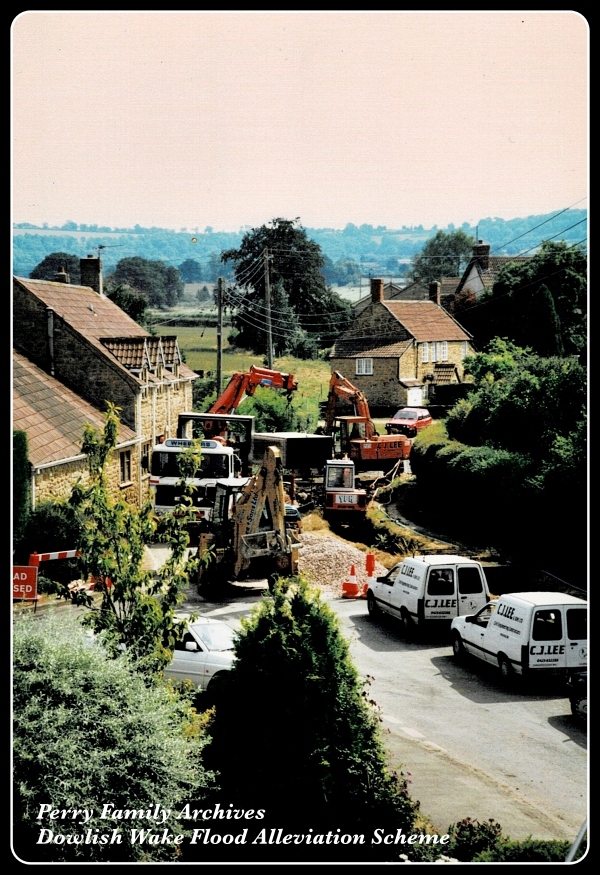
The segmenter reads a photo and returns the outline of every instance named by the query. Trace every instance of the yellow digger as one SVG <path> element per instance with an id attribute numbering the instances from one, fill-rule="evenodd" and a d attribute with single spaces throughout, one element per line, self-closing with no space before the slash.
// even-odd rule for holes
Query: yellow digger
<path id="1" fill-rule="evenodd" d="M 276 575 L 293 575 L 297 573 L 300 542 L 294 526 L 286 524 L 282 461 L 279 447 L 268 445 L 259 470 L 245 481 L 240 479 L 239 484 L 217 482 L 214 508 L 211 520 L 205 525 L 206 531 L 200 531 L 198 553 L 205 561 L 201 565 L 198 576 L 199 589 L 248 578 L 266 578 L 271 582 Z"/>

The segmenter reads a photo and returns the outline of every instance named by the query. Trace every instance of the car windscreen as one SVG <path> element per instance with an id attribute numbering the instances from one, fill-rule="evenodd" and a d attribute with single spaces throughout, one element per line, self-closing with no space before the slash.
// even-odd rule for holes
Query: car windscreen
<path id="1" fill-rule="evenodd" d="M 198 624 L 193 624 L 193 628 L 206 646 L 209 651 L 221 651 L 233 649 L 235 637 L 234 631 L 226 624 L 222 623 L 215 624 L 202 623 Z"/>
<path id="2" fill-rule="evenodd" d="M 418 414 L 414 411 L 408 410 L 398 410 L 392 419 L 400 419 L 415 420 L 418 418 Z"/>

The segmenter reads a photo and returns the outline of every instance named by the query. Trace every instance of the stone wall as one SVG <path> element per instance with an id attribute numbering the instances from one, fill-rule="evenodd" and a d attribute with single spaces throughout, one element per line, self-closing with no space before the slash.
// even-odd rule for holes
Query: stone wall
<path id="1" fill-rule="evenodd" d="M 87 458 L 72 461 L 46 468 L 34 469 L 34 485 L 33 496 L 34 508 L 44 501 L 53 500 L 65 500 L 70 496 L 72 489 L 78 481 L 87 486 L 90 482 Z M 126 486 L 120 484 L 120 460 L 119 455 L 122 450 L 114 449 L 106 463 L 107 487 L 110 497 L 115 501 L 124 496 L 130 504 L 138 504 L 140 489 L 140 473 L 139 448 L 135 445 L 124 448 L 131 451 L 131 482 Z"/>

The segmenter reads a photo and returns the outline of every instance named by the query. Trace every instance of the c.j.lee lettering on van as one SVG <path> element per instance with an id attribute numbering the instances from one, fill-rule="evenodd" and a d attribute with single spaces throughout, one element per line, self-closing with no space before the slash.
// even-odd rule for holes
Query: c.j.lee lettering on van
<path id="1" fill-rule="evenodd" d="M 480 563 L 469 558 L 456 555 L 437 554 L 428 556 L 422 555 L 406 559 L 395 566 L 386 574 L 369 583 L 367 602 L 370 615 L 375 618 L 380 611 L 400 619 L 407 632 L 414 624 L 437 623 L 448 625 L 454 617 L 474 612 L 485 605 L 490 597 L 484 570 Z"/>
<path id="2" fill-rule="evenodd" d="M 455 658 L 460 661 L 467 654 L 498 666 L 504 679 L 508 679 L 514 674 L 531 676 L 538 672 L 552 672 L 566 676 L 572 669 L 581 669 L 587 667 L 587 602 L 579 598 L 554 592 L 523 592 L 503 595 L 487 604 L 474 614 L 455 618 L 451 625 L 452 645 Z"/>

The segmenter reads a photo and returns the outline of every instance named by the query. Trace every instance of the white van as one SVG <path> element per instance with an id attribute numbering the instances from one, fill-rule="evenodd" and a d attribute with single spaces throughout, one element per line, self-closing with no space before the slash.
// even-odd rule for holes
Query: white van
<path id="1" fill-rule="evenodd" d="M 569 670 L 587 667 L 587 602 L 579 598 L 554 592 L 526 592 L 505 594 L 490 602 L 473 615 L 457 617 L 451 623 L 452 646 L 455 658 L 460 661 L 466 653 L 498 666 L 504 679 L 509 679 L 513 674 L 528 675 L 541 671 L 558 673 L 566 676 Z"/>
<path id="2" fill-rule="evenodd" d="M 482 565 L 475 560 L 457 555 L 421 555 L 406 559 L 394 566 L 387 574 L 369 583 L 367 594 L 368 609 L 371 616 L 376 616 L 380 611 L 399 618 L 407 631 L 415 624 L 419 625 L 436 622 L 449 624 L 454 617 L 465 614 L 471 614 L 483 607 L 490 599 L 488 585 Z"/>

